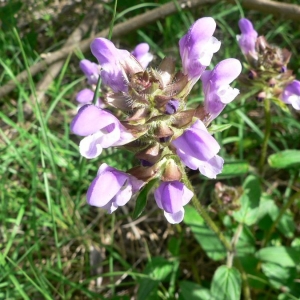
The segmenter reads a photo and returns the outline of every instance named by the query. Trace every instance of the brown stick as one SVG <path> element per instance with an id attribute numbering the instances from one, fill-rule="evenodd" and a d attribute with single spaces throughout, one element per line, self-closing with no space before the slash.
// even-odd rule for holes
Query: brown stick
<path id="1" fill-rule="evenodd" d="M 286 19 L 291 19 L 299 22 L 300 18 L 300 6 L 295 4 L 281 3 L 283 2 L 264 0 L 240 0 L 242 6 L 248 9 L 252 9 L 255 10 L 265 13 L 279 15 Z M 227 2 L 233 3 L 237 3 L 233 0 L 227 0 Z"/>
<path id="2" fill-rule="evenodd" d="M 119 37 L 144 26 L 148 24 L 156 21 L 174 13 L 177 11 L 177 6 L 172 2 L 168 3 L 150 11 L 135 17 L 129 20 L 114 26 L 113 33 L 113 37 Z M 108 35 L 109 29 L 106 29 L 80 42 L 51 53 L 44 55 L 44 59 L 30 67 L 30 74 L 33 76 L 45 69 L 51 64 L 68 56 L 72 52 L 78 49 L 83 52 L 87 51 L 94 38 L 99 36 L 104 37 Z M 0 98 L 12 91 L 18 84 L 28 79 L 28 72 L 25 70 L 19 74 L 12 80 L 0 88 Z M 182 9 L 186 9 L 209 3 L 215 2 L 217 0 L 181 0 L 177 3 Z"/>

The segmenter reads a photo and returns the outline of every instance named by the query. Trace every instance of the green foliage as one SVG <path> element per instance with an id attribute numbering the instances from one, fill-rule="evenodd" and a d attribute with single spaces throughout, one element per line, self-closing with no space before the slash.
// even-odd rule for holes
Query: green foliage
<path id="1" fill-rule="evenodd" d="M 148 278 L 143 278 L 140 283 L 137 296 L 137 299 L 141 300 L 144 299 L 159 299 L 157 296 L 157 291 L 159 286 L 162 282 L 166 281 L 167 277 L 171 274 L 173 268 L 173 264 L 165 259 L 161 257 L 155 257 L 149 262 L 145 268 L 144 273 L 148 275 Z"/>
<path id="2" fill-rule="evenodd" d="M 300 262 L 300 248 L 285 247 L 281 246 L 276 246 L 278 247 L 266 247 L 262 249 L 261 249 L 256 253 L 256 257 L 261 260 L 265 262 L 268 262 L 275 263 L 283 267 L 296 267 Z"/>
<path id="3" fill-rule="evenodd" d="M 217 236 L 192 206 L 186 206 L 184 222 L 174 226 L 167 225 L 151 194 L 156 181 L 149 182 L 137 197 L 136 204 L 132 201 L 112 215 L 86 205 L 86 190 L 95 176 L 100 164 L 105 163 L 124 171 L 133 167 L 132 154 L 116 148 L 104 151 L 99 160 L 93 160 L 89 163 L 78 154 L 79 139 L 70 133 L 69 125 L 76 112 L 75 96 L 86 84 L 78 67 L 79 59 L 74 55 L 66 58 L 58 78 L 54 79 L 42 100 L 37 100 L 38 83 L 43 76 L 42 72 L 22 83 L 18 82 L 13 92 L 1 98 L 0 105 L 0 299 L 129 299 L 232 300 L 247 299 L 247 287 L 252 299 L 298 299 L 300 294 L 299 276 L 300 240 L 297 236 L 300 211 L 300 182 L 299 175 L 300 153 L 300 114 L 278 99 L 272 99 L 271 114 L 272 127 L 267 150 L 268 163 L 264 165 L 263 172 L 257 172 L 265 130 L 263 104 L 256 101 L 254 96 L 258 91 L 235 85 L 241 92 L 239 98 L 229 104 L 209 128 L 221 146 L 220 154 L 225 160 L 223 172 L 214 181 L 189 172 L 199 200 L 206 208 L 210 207 L 209 214 L 230 244 L 235 244 L 232 265 L 226 261 L 227 252 Z M 131 49 L 139 42 L 147 41 L 156 57 L 153 66 L 157 66 L 165 55 L 173 56 L 179 65 L 178 40 L 199 16 L 213 16 L 218 24 L 216 35 L 222 42 L 222 48 L 214 57 L 211 67 L 222 59 L 229 57 L 243 58 L 236 42 L 237 22 L 242 15 L 253 21 L 257 30 L 278 46 L 290 49 L 293 55 L 289 66 L 300 79 L 300 63 L 297 52 L 300 47 L 300 33 L 296 22 L 274 16 L 246 10 L 240 5 L 220 1 L 190 10 L 180 10 L 176 13 L 118 39 L 119 47 Z M 91 1 L 76 1 L 68 7 L 60 1 L 27 1 L 9 0 L 0 3 L 0 87 L 6 83 L 40 59 L 40 54 L 61 48 L 67 38 L 90 8 Z M 116 24 L 170 1 L 127 1 L 118 1 Z M 220 208 L 212 205 L 218 181 L 236 191 L 237 200 L 241 206 L 239 210 L 226 209 L 232 201 L 231 194 L 226 191 L 219 196 L 221 203 Z M 114 4 L 101 1 L 104 10 L 96 31 L 109 27 Z M 188 101 L 188 106 L 192 108 L 204 102 L 201 84 L 196 84 Z M 85 56 L 94 60 L 89 53 L 79 53 L 80 58 Z"/>
<path id="4" fill-rule="evenodd" d="M 236 177 L 246 174 L 249 170 L 249 164 L 246 162 L 235 161 L 231 162 L 225 162 L 224 167 L 222 173 L 217 176 L 218 179 L 222 179 Z"/>
<path id="5" fill-rule="evenodd" d="M 179 300 L 189 300 L 196 299 L 207 300 L 211 299 L 211 294 L 209 290 L 200 286 L 201 285 L 196 284 L 192 282 L 186 281 L 181 281 L 179 285 L 180 287 L 180 293 Z"/>
<path id="6" fill-rule="evenodd" d="M 227 300 L 240 299 L 242 282 L 240 272 L 234 268 L 229 268 L 226 266 L 220 266 L 216 271 L 212 280 L 211 292 L 213 299 L 220 300 Z"/>
<path id="7" fill-rule="evenodd" d="M 268 161 L 269 165 L 274 168 L 280 168 L 278 169 L 284 168 L 299 167 L 300 163 L 300 150 L 284 150 L 286 151 L 281 151 L 276 153 L 269 156 Z"/>
<path id="8" fill-rule="evenodd" d="M 135 207 L 133 213 L 133 218 L 135 219 L 139 217 L 141 215 L 145 208 L 147 203 L 147 199 L 150 192 L 157 182 L 157 179 L 153 179 L 143 187 L 137 198 Z"/>

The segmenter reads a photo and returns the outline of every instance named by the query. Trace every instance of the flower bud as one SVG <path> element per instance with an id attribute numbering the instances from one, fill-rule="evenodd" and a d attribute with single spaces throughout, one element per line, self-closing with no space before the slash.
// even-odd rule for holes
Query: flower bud
<path id="1" fill-rule="evenodd" d="M 165 168 L 162 176 L 162 180 L 167 182 L 172 181 L 180 181 L 182 177 L 182 174 L 178 166 L 174 161 L 175 160 L 172 159 L 168 160 L 165 166 Z"/>

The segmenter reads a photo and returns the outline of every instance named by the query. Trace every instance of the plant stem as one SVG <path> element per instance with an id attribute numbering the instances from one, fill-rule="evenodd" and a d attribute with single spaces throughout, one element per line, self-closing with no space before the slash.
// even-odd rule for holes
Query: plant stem
<path id="1" fill-rule="evenodd" d="M 202 217 L 206 223 L 215 233 L 227 251 L 228 253 L 232 253 L 232 247 L 230 243 L 227 239 L 223 234 L 219 228 L 211 218 L 196 196 L 195 197 L 195 193 L 194 189 L 186 175 L 184 173 L 183 178 L 184 183 L 194 194 L 192 201 L 193 205 L 197 211 Z"/>
<path id="2" fill-rule="evenodd" d="M 300 200 L 300 192 L 297 192 L 291 197 L 290 198 L 285 204 L 282 208 L 279 214 L 276 219 L 273 223 L 264 240 L 262 244 L 262 247 L 264 247 L 270 239 L 271 235 L 275 229 L 279 222 L 281 218 L 286 211 L 293 203 L 296 199 Z"/>
<path id="3" fill-rule="evenodd" d="M 263 146 L 261 151 L 261 155 L 260 159 L 259 168 L 260 173 L 262 173 L 264 166 L 265 161 L 267 153 L 267 148 L 270 135 L 271 127 L 271 123 L 270 104 L 270 100 L 268 97 L 264 99 L 264 103 L 265 119 L 265 133 L 263 142 Z"/>
<path id="4" fill-rule="evenodd" d="M 245 300 L 251 300 L 251 293 L 249 284 L 248 280 L 248 276 L 243 267 L 240 261 L 241 260 L 237 258 L 236 260 L 236 264 L 241 274 L 243 282 L 243 295 Z"/>
<path id="5" fill-rule="evenodd" d="M 241 223 L 240 222 L 233 237 L 231 243 L 232 251 L 227 254 L 227 267 L 230 268 L 232 267 L 234 257 L 235 253 L 235 249 L 238 241 L 243 229 L 243 224 Z"/>

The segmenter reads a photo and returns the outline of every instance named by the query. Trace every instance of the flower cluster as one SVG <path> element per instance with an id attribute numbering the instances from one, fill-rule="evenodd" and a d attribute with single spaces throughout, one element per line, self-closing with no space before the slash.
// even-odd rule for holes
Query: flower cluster
<path id="1" fill-rule="evenodd" d="M 258 36 L 258 34 L 255 30 L 252 23 L 247 19 L 244 18 L 239 21 L 239 27 L 242 34 L 237 37 L 238 42 L 241 49 L 247 60 L 249 71 L 248 75 L 242 77 L 242 81 L 249 87 L 249 86 L 257 90 L 257 99 L 261 101 L 267 97 L 271 99 L 282 108 L 286 108 L 284 103 L 291 104 L 296 110 L 300 110 L 300 81 L 296 80 L 291 71 L 286 68 L 292 54 L 286 49 L 282 49 L 276 46 L 268 44 L 264 36 Z"/>
<path id="2" fill-rule="evenodd" d="M 76 97 L 81 106 L 71 124 L 72 132 L 83 137 L 79 146 L 81 155 L 89 159 L 99 156 L 103 149 L 116 146 L 131 150 L 141 164 L 125 172 L 120 171 L 105 164 L 101 164 L 97 176 L 88 189 L 87 200 L 90 205 L 104 208 L 110 213 L 128 202 L 144 185 L 153 180 L 159 181 L 153 194 L 158 207 L 163 210 L 166 218 L 171 223 L 180 223 L 184 216 L 184 207 L 194 195 L 187 182 L 186 167 L 199 171 L 209 178 L 215 178 L 222 170 L 224 161 L 218 154 L 220 147 L 206 127 L 221 113 L 225 106 L 237 96 L 239 91 L 229 85 L 241 73 L 241 63 L 233 58 L 223 60 L 211 70 L 205 70 L 210 64 L 213 54 L 219 50 L 221 43 L 213 36 L 216 26 L 214 19 L 207 17 L 199 19 L 179 41 L 179 47 L 183 69 L 176 72 L 174 59 L 165 57 L 157 68 L 146 68 L 153 57 L 149 52 L 149 46 L 145 43 L 137 46 L 133 52 L 117 49 L 112 42 L 104 38 L 96 38 L 91 45 L 91 51 L 98 61 L 99 65 L 84 60 L 79 64 L 87 78 L 89 84 L 94 86 L 100 75 L 102 81 L 101 98 L 92 104 L 93 93 L 83 90 Z M 193 86 L 200 78 L 202 82 L 205 99 L 204 104 L 192 109 L 186 107 L 187 98 Z"/>

